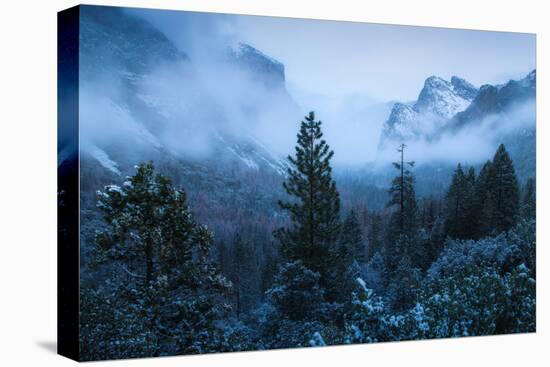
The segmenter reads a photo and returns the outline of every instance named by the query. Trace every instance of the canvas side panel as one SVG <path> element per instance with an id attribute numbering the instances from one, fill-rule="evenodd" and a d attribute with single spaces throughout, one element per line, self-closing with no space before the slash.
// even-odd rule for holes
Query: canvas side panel
<path id="1" fill-rule="evenodd" d="M 78 101 L 79 95 L 79 7 L 74 7 L 58 13 L 58 247 L 57 251 L 58 269 L 57 279 L 58 285 L 57 345 L 59 354 L 75 360 L 79 360 L 79 141 Z"/>

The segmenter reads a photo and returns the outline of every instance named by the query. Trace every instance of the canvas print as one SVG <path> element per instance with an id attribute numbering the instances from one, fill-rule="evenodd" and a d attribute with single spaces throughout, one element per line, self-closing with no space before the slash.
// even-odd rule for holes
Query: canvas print
<path id="1" fill-rule="evenodd" d="M 114 7 L 80 6 L 59 13 L 59 352 L 80 361 L 326 346 L 536 332 L 536 36 L 531 34 Z"/>

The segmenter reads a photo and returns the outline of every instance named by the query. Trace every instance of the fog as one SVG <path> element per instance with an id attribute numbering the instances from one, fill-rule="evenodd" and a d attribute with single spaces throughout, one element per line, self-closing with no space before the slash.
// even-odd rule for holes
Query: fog
<path id="1" fill-rule="evenodd" d="M 80 107 L 82 146 L 93 152 L 116 144 L 119 149 L 136 152 L 154 149 L 165 149 L 178 156 L 199 159 L 216 155 L 220 140 L 229 137 L 253 137 L 281 157 L 292 153 L 301 118 L 312 109 L 322 121 L 326 139 L 335 152 L 334 161 L 336 165 L 363 165 L 370 162 L 386 163 L 396 158 L 395 147 L 378 150 L 382 126 L 389 114 L 394 98 L 406 96 L 415 99 L 422 86 L 423 71 L 402 80 L 405 92 L 395 89 L 395 97 L 387 98 L 387 91 L 376 95 L 376 85 L 369 84 L 362 90 L 353 82 L 347 90 L 345 81 L 352 77 L 354 70 L 346 70 L 346 75 L 333 93 L 326 87 L 313 92 L 305 77 L 289 77 L 300 74 L 300 70 L 309 75 L 308 62 L 315 66 L 317 83 L 331 82 L 335 71 L 350 64 L 338 64 L 341 54 L 330 63 L 319 63 L 327 69 L 317 71 L 316 59 L 308 56 L 308 47 L 300 49 L 296 39 L 289 43 L 290 49 L 284 53 L 277 50 L 280 46 L 275 36 L 249 37 L 242 32 L 252 32 L 250 21 L 244 22 L 241 17 L 223 15 L 143 10 L 127 10 L 127 14 L 146 20 L 162 32 L 188 58 L 156 64 L 132 83 L 131 90 L 121 81 L 119 69 L 103 67 L 81 83 Z M 436 141 L 419 140 L 409 143 L 407 151 L 411 159 L 421 162 L 480 162 L 491 156 L 502 133 L 534 124 L 534 101 L 516 108 L 505 116 L 493 116 L 457 133 L 445 133 Z M 287 71 L 284 88 L 269 86 L 257 72 L 248 70 L 235 61 L 238 54 L 238 41 L 253 39 L 253 46 L 267 54 L 271 48 L 277 54 L 286 55 L 293 50 L 305 61 L 293 65 L 294 58 L 280 59 Z M 530 70 L 532 54 L 517 62 L 526 74 Z M 380 68 L 380 73 L 386 73 L 392 85 L 399 86 L 390 70 Z M 500 63 L 493 74 L 487 75 L 487 80 L 493 80 L 506 65 Z M 401 43 L 384 45 L 394 54 Z M 354 60 L 358 75 L 362 73 L 361 60 Z M 147 109 L 132 109 L 137 100 Z M 531 38 L 527 37 L 523 49 L 531 47 Z M 330 60 L 332 45 L 327 45 L 326 54 Z M 319 57 L 319 47 L 312 47 L 313 55 Z M 254 24 L 261 24 L 261 20 L 266 18 L 254 18 Z M 415 85 L 416 94 L 410 93 L 411 85 Z M 509 39 L 521 43 L 514 34 Z M 399 31 L 405 34 L 409 29 L 401 27 Z M 477 65 L 471 64 L 467 70 L 475 69 Z M 384 54 L 387 49 L 381 48 L 377 52 Z M 517 73 L 517 64 L 510 72 Z M 331 41 L 346 42 L 346 38 Z M 85 55 L 80 62 L 88 61 Z"/>
<path id="2" fill-rule="evenodd" d="M 535 128 L 535 100 L 529 100 L 514 107 L 505 113 L 491 115 L 480 121 L 473 121 L 457 132 L 450 130 L 431 140 L 425 139 L 420 139 L 406 143 L 407 159 L 415 161 L 420 164 L 425 163 L 446 163 L 455 164 L 459 162 L 474 165 L 485 161 L 491 158 L 498 147 L 506 136 L 512 133 L 520 133 L 525 129 Z M 383 164 L 396 158 L 396 146 L 389 146 L 377 153 L 377 162 Z"/>

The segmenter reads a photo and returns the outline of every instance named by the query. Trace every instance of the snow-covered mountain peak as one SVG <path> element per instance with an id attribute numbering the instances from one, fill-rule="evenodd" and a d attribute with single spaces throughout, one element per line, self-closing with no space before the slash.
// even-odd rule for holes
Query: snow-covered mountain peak
<path id="1" fill-rule="evenodd" d="M 426 80 L 423 88 L 414 107 L 417 112 L 425 114 L 430 114 L 440 118 L 447 119 L 459 112 L 464 110 L 474 98 L 477 91 L 472 85 L 464 80 L 457 77 L 453 77 L 450 82 L 436 76 L 432 76 L 426 79 Z"/>
<path id="2" fill-rule="evenodd" d="M 389 117 L 383 127 L 382 134 L 382 138 L 385 140 L 397 140 L 414 138 L 419 127 L 420 119 L 420 115 L 412 106 L 399 102 L 394 104 Z"/>
<path id="3" fill-rule="evenodd" d="M 478 91 L 472 84 L 461 78 L 454 76 L 449 81 L 437 76 L 431 76 L 426 79 L 416 102 L 412 104 L 395 103 L 389 117 L 383 127 L 380 144 L 382 147 L 387 140 L 401 142 L 430 134 L 439 129 L 453 116 L 467 108 L 477 95 Z"/>

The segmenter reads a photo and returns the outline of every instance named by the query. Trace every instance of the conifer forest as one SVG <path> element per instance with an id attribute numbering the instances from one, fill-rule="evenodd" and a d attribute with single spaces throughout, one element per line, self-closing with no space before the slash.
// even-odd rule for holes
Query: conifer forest
<path id="1" fill-rule="evenodd" d="M 270 19 L 180 13 L 183 34 L 159 13 L 84 6 L 81 18 L 81 136 L 79 162 L 67 147 L 59 164 L 61 174 L 80 167 L 80 353 L 85 360 L 126 358 L 321 346 L 536 332 L 536 214 L 535 103 L 536 71 L 529 61 L 512 77 L 496 81 L 477 60 L 467 67 L 452 66 L 474 82 L 453 76 L 431 76 L 419 71 L 409 96 L 403 74 L 363 85 L 379 92 L 381 102 L 349 97 L 336 107 L 330 93 L 324 99 L 322 82 L 310 81 L 318 93 L 306 98 L 294 85 L 307 79 L 307 70 L 267 41 L 250 41 L 239 32 L 238 43 L 208 32 L 217 42 L 206 42 L 192 31 L 234 17 L 247 18 L 234 24 L 270 23 Z M 304 65 L 316 65 L 316 51 L 333 52 L 310 44 L 301 55 L 314 54 Z M 76 194 L 61 186 L 60 197 Z M 385 44 L 380 53 L 399 44 Z M 302 22 L 283 18 L 284 23 Z M 317 78 L 332 78 L 330 72 Z"/>

